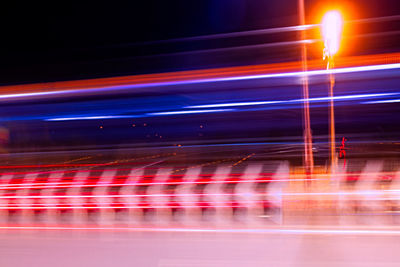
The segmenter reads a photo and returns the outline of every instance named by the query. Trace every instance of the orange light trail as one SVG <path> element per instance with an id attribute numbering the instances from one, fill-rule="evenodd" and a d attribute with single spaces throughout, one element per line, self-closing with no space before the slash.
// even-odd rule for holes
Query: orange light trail
<path id="1" fill-rule="evenodd" d="M 290 62 L 255 65 L 236 67 L 219 68 L 189 71 L 183 71 L 166 73 L 138 75 L 119 77 L 93 79 L 44 83 L 29 84 L 5 86 L 0 87 L 0 95 L 9 93 L 16 94 L 39 92 L 56 92 L 66 90 L 80 90 L 97 88 L 118 86 L 125 85 L 131 85 L 150 84 L 164 82 L 184 81 L 196 79 L 199 80 L 214 78 L 224 78 L 229 77 L 278 73 L 284 71 L 290 72 L 302 70 L 302 61 Z M 400 53 L 389 53 L 385 54 L 367 55 L 360 56 L 342 57 L 335 60 L 335 67 L 340 68 L 360 66 L 400 63 Z M 308 61 L 308 71 L 325 69 L 326 67 L 322 61 L 317 59 Z"/>

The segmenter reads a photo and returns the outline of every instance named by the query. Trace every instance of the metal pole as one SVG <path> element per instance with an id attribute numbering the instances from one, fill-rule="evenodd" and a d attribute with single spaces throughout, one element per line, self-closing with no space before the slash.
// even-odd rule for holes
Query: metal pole
<path id="1" fill-rule="evenodd" d="M 304 75 L 302 78 L 303 92 L 303 100 L 304 98 L 303 107 L 303 119 L 304 123 L 303 127 L 304 147 L 304 163 L 307 177 L 309 177 L 313 172 L 314 163 L 312 147 L 312 138 L 310 122 L 309 97 L 309 89 L 308 76 Z M 307 51 L 306 44 L 303 42 L 301 45 L 302 71 L 306 73 L 308 69 L 307 58 Z M 305 25 L 305 19 L 304 0 L 298 0 L 299 16 L 300 21 L 300 25 Z M 306 35 L 304 29 L 299 33 L 301 33 L 301 40 L 306 40 Z"/>
<path id="2" fill-rule="evenodd" d="M 330 89 L 329 87 L 330 108 L 330 153 L 331 167 L 331 171 L 332 175 L 335 171 L 336 165 L 336 157 L 335 152 L 336 152 L 335 131 L 335 127 L 334 106 L 334 95 L 333 91 L 335 82 L 334 74 L 330 71 L 329 77 Z M 333 67 L 333 56 L 332 56 L 328 58 L 328 69 L 332 69 Z"/>

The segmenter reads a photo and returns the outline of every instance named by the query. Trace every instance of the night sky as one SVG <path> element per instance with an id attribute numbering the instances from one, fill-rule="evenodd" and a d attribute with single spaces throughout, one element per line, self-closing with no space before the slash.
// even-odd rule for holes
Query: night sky
<path id="1" fill-rule="evenodd" d="M 4 4 L 0 7 L 1 33 L 2 38 L 0 54 L 0 84 L 13 84 L 102 77 L 214 67 L 265 63 L 280 61 L 297 60 L 298 54 L 291 51 L 282 51 L 267 53 L 260 57 L 258 52 L 247 51 L 239 53 L 206 54 L 187 55 L 181 52 L 290 40 L 294 40 L 298 36 L 264 36 L 247 40 L 239 39 L 221 39 L 199 42 L 157 42 L 163 40 L 202 35 L 297 25 L 297 0 L 282 0 L 278 1 L 264 0 L 192 0 L 188 1 L 129 1 L 123 4 L 115 2 L 86 4 L 60 3 L 56 1 L 49 5 L 34 3 L 27 5 L 20 3 Z M 400 14 L 400 5 L 398 1 L 384 0 L 330 1 L 306 0 L 307 23 L 315 23 L 315 10 L 321 6 L 335 5 L 350 7 L 352 11 L 351 19 Z M 361 53 L 392 51 L 397 42 L 390 40 L 380 40 L 379 44 Z M 391 30 L 387 24 L 374 27 L 373 32 Z"/>

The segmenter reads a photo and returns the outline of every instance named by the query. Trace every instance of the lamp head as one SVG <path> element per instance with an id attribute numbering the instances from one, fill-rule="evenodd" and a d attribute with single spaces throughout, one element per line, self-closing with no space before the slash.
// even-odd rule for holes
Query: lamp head
<path id="1" fill-rule="evenodd" d="M 338 52 L 340 44 L 341 36 L 343 25 L 343 19 L 341 14 L 337 11 L 328 11 L 324 16 L 322 20 L 321 28 L 325 46 L 325 53 L 330 57 L 334 55 Z"/>

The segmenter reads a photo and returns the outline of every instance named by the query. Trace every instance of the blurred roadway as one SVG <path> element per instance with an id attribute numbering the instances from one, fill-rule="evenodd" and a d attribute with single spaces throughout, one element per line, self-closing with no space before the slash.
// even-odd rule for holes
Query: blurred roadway
<path id="1" fill-rule="evenodd" d="M 121 231 L 117 232 L 103 231 L 21 231 L 1 231 L 2 237 L 0 243 L 0 265 L 5 267 L 46 266 L 93 266 L 102 267 L 109 266 L 130 267 L 134 266 L 159 267 L 227 267 L 246 266 L 250 267 L 273 266 L 310 266 L 315 267 L 328 266 L 399 266 L 400 254 L 395 252 L 400 248 L 399 235 L 357 234 L 257 233 L 215 233 Z"/>

